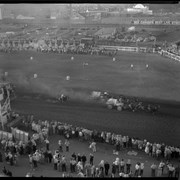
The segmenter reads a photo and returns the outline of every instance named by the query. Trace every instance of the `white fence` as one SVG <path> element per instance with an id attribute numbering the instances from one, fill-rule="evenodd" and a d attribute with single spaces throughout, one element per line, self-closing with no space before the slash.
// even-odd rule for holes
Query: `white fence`
<path id="1" fill-rule="evenodd" d="M 180 56 L 174 54 L 166 51 L 164 50 L 163 50 L 159 52 L 161 55 L 169 58 L 180 62 Z"/>
<path id="2" fill-rule="evenodd" d="M 19 130 L 15 128 L 11 128 L 12 134 L 14 137 L 16 139 L 25 143 L 27 143 L 29 138 L 29 133 L 27 133 L 23 131 Z"/>
<path id="3" fill-rule="evenodd" d="M 147 53 L 145 52 L 155 53 L 155 48 L 140 47 L 134 47 L 120 46 L 110 46 L 100 45 L 97 47 L 102 48 L 108 50 L 116 50 L 120 51 L 135 52 L 142 52 Z"/>
<path id="4" fill-rule="evenodd" d="M 131 47 L 117 46 L 108 46 L 100 45 L 97 47 L 109 50 L 113 50 L 124 51 L 137 52 L 139 51 L 139 48 L 137 47 Z"/>

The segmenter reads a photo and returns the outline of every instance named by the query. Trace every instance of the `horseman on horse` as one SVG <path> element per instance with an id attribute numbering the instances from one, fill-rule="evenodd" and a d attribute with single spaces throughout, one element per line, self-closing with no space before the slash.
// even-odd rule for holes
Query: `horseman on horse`
<path id="1" fill-rule="evenodd" d="M 69 97 L 63 94 L 60 94 L 58 98 L 58 100 L 62 102 L 66 102 L 69 98 Z"/>

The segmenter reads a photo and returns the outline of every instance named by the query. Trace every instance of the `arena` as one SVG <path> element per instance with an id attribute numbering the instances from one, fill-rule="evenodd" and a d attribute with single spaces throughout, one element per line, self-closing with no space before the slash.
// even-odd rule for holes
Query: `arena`
<path id="1" fill-rule="evenodd" d="M 0 11 L 0 147 L 0 176 L 21 177 L 149 177 L 180 177 L 180 150 L 179 141 L 180 134 L 179 130 L 180 106 L 180 43 L 178 39 L 179 29 L 180 5 L 174 5 L 170 8 L 163 6 L 161 10 L 150 5 L 120 5 L 91 4 L 85 5 L 81 4 L 53 5 L 8 5 L 0 4 Z"/>
<path id="2" fill-rule="evenodd" d="M 74 55 L 74 61 L 71 61 L 71 55 L 46 54 L 38 52 L 17 52 L 10 54 L 1 54 L 1 60 L 0 64 L 2 72 L 8 71 L 8 81 L 15 82 L 17 99 L 12 102 L 12 107 L 18 112 L 34 114 L 41 118 L 61 120 L 60 121 L 87 127 L 109 130 L 129 135 L 133 137 L 145 138 L 151 141 L 155 141 L 164 142 L 173 145 L 178 145 L 179 141 L 178 121 L 179 115 L 178 111 L 180 95 L 178 94 L 180 88 L 179 83 L 179 68 L 180 64 L 176 62 L 172 62 L 165 58 L 155 54 L 133 53 L 119 52 L 114 63 L 111 57 L 102 56 Z M 105 105 L 95 102 L 90 99 L 90 95 L 93 90 L 97 90 L 106 91 L 117 94 L 136 97 L 145 101 L 160 105 L 160 111 L 155 115 L 138 112 L 125 112 L 109 111 Z M 59 92 L 64 93 L 70 96 L 71 100 L 64 104 L 55 104 L 50 100 L 56 97 Z M 70 81 L 66 81 L 66 74 L 71 77 Z M 88 66 L 83 68 L 83 62 L 88 62 Z M 35 73 L 38 75 L 36 80 L 32 77 Z M 135 65 L 133 69 L 129 68 L 131 64 Z M 146 69 L 146 64 L 149 64 L 149 69 Z M 29 59 L 33 56 L 33 60 Z M 162 127 L 159 132 L 159 127 Z"/>

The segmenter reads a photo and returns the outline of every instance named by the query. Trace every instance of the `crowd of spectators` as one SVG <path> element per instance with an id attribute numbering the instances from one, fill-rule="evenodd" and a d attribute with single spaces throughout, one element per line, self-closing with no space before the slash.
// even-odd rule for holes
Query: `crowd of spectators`
<path id="1" fill-rule="evenodd" d="M 166 48 L 167 52 L 173 53 L 174 54 L 180 56 L 180 50 L 178 46 L 179 45 L 173 44 L 172 44 L 167 47 Z"/>
<path id="2" fill-rule="evenodd" d="M 69 42 L 63 42 L 63 40 L 53 39 L 44 39 L 42 40 L 23 40 L 17 41 L 5 40 L 1 42 L 0 47 L 0 51 L 5 52 L 9 52 L 25 50 L 33 50 L 47 53 L 50 52 L 62 54 L 80 54 L 99 55 L 105 55 L 112 56 L 116 55 L 117 51 L 115 50 L 108 50 L 101 48 L 95 47 L 91 45 L 88 45 L 88 43 L 82 44 L 81 43 L 77 44 L 74 41 L 74 43 L 70 45 Z"/>
<path id="3" fill-rule="evenodd" d="M 97 151 L 96 146 L 96 142 L 107 143 L 114 146 L 113 154 L 118 155 L 120 151 L 126 149 L 130 150 L 143 151 L 148 155 L 160 161 L 159 165 L 153 163 L 151 167 L 151 177 L 162 176 L 166 167 L 169 177 L 179 176 L 180 166 L 173 166 L 171 160 L 180 159 L 180 148 L 166 145 L 162 143 L 151 143 L 146 140 L 142 140 L 105 131 L 101 132 L 94 130 L 90 130 L 80 127 L 76 127 L 68 124 L 55 121 L 49 121 L 35 120 L 32 114 L 26 120 L 25 116 L 23 123 L 26 131 L 31 131 L 34 133 L 29 138 L 28 142 L 25 143 L 14 139 L 8 140 L 3 139 L 1 142 L 1 148 L 5 153 L 5 161 L 13 166 L 17 164 L 19 156 L 26 155 L 29 157 L 29 162 L 31 170 L 35 170 L 39 165 L 37 164 L 48 163 L 53 163 L 54 170 L 62 172 L 64 177 L 69 175 L 70 176 L 75 173 L 79 177 L 105 177 L 109 176 L 114 177 L 143 177 L 144 163 L 138 161 L 135 167 L 135 172 L 132 171 L 132 166 L 130 158 L 127 160 L 116 158 L 112 164 L 103 160 L 97 165 L 94 164 L 94 154 Z M 81 141 L 89 141 L 89 148 L 93 150 L 88 157 L 84 154 L 77 153 L 74 152 L 69 160 L 63 153 L 64 151 L 69 152 L 70 146 L 69 140 L 74 138 L 77 138 Z M 57 148 L 54 153 L 51 149 L 51 144 L 48 137 L 56 134 L 65 136 L 65 139 L 64 143 L 61 139 L 57 142 Z M 27 176 L 31 176 L 28 173 Z"/>

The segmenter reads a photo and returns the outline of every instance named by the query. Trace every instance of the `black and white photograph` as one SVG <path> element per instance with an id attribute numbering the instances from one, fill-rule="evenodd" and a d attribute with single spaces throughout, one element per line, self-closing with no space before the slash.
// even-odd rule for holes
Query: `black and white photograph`
<path id="1" fill-rule="evenodd" d="M 102 178 L 128 178 L 132 177 L 139 178 L 157 177 L 170 178 L 174 177 L 179 179 L 180 171 L 180 3 L 135 3 L 131 2 L 127 3 L 76 3 L 28 3 L 0 4 L 0 177 L 52 177 L 61 178 L 65 177 Z"/>

